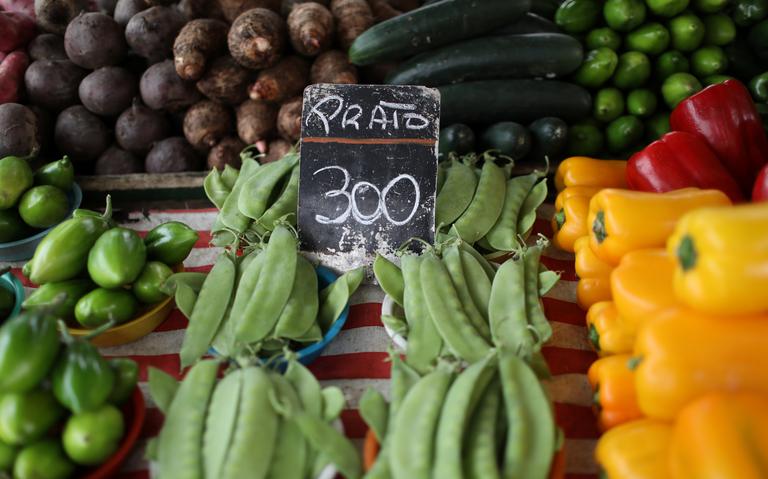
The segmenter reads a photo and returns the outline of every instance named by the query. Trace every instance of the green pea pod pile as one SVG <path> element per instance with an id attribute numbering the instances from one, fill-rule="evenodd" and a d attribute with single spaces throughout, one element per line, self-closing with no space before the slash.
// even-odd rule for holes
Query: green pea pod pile
<path id="1" fill-rule="evenodd" d="M 360 415 L 374 432 L 381 447 L 375 463 L 367 475 L 367 479 L 392 478 L 438 477 L 442 479 L 519 477 L 529 479 L 544 479 L 548 477 L 552 461 L 557 449 L 557 432 L 552 405 L 535 373 L 515 352 L 503 348 L 489 353 L 457 374 L 455 366 L 443 361 L 438 362 L 435 367 L 419 375 L 393 357 L 391 403 L 387 403 L 378 391 L 369 389 L 360 401 Z"/>
<path id="2" fill-rule="evenodd" d="M 216 377 L 221 365 L 217 360 L 202 360 L 193 366 L 179 385 L 165 373 L 150 368 L 149 387 L 153 398 L 167 415 L 155 444 L 149 449 L 158 465 L 160 477 L 172 477 L 178 479 L 231 479 L 247 477 L 253 479 L 314 479 L 325 467 L 332 466 L 347 478 L 356 479 L 362 477 L 362 465 L 356 447 L 333 426 L 345 405 L 341 391 L 335 387 L 323 388 L 307 369 L 291 356 L 284 375 L 256 366 L 245 366 L 229 370 L 218 383 Z"/>
<path id="3" fill-rule="evenodd" d="M 350 271 L 322 290 L 318 287 L 318 277 L 313 265 L 298 252 L 298 241 L 290 225 L 279 224 L 268 236 L 266 244 L 251 249 L 238 258 L 229 252 L 222 253 L 204 280 L 196 273 L 179 273 L 170 277 L 165 285 L 166 291 L 174 293 L 178 307 L 190 320 L 181 349 L 181 366 L 185 367 L 192 364 L 213 347 L 220 356 L 237 357 L 246 349 L 259 352 L 263 357 L 282 352 L 286 344 L 294 349 L 320 341 L 339 316 L 362 281 L 364 273 L 362 268 Z"/>
<path id="4" fill-rule="evenodd" d="M 516 249 L 520 239 L 528 236 L 535 221 L 537 208 L 545 201 L 547 194 L 546 178 L 537 172 L 524 176 L 509 178 L 506 169 L 498 165 L 490 154 L 482 155 L 483 164 L 478 173 L 474 166 L 478 160 L 477 155 L 471 154 L 460 158 L 452 157 L 445 171 L 445 181 L 438 191 L 436 201 L 436 223 L 441 230 L 448 230 L 467 243 L 481 247 L 488 252 L 510 252 Z"/>
<path id="5" fill-rule="evenodd" d="M 543 344 L 552 337 L 552 328 L 544 313 L 540 298 L 553 287 L 559 278 L 559 274 L 546 270 L 540 263 L 541 255 L 548 243 L 544 238 L 529 247 L 518 246 L 513 257 L 496 269 L 467 242 L 449 239 L 447 243 L 441 244 L 420 256 L 407 254 L 401 257 L 402 270 L 384 258 L 378 256 L 374 264 L 374 273 L 379 284 L 401 306 L 404 317 L 387 316 L 382 319 L 388 327 L 406 337 L 408 341 L 406 362 L 421 374 L 433 368 L 438 358 L 446 353 L 471 364 L 483 359 L 491 348 L 505 347 L 529 361 L 535 361 Z"/>

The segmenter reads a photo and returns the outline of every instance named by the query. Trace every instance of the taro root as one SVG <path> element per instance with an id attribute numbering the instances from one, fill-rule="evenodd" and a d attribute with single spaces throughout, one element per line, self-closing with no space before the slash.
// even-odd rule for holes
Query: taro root
<path id="1" fill-rule="evenodd" d="M 247 68 L 256 69 L 266 68 L 275 64 L 281 58 L 285 45 L 286 27 L 283 19 L 273 11 L 262 8 L 254 8 L 243 13 L 233 22 L 228 35 L 228 44 L 231 55 L 239 63 Z"/>
<path id="2" fill-rule="evenodd" d="M 211 100 L 232 105 L 238 105 L 248 98 L 247 87 L 253 75 L 252 71 L 245 68 L 235 61 L 232 57 L 228 55 L 217 59 L 213 62 L 208 70 L 200 80 L 196 84 L 198 90 Z"/>
<path id="3" fill-rule="evenodd" d="M 115 127 L 115 134 L 117 142 L 121 148 L 137 155 L 143 156 L 147 154 L 154 143 L 168 137 L 170 130 L 170 124 L 163 113 L 149 108 L 135 101 L 133 105 L 122 113 L 118 118 Z"/>
<path id="4" fill-rule="evenodd" d="M 337 35 L 339 43 L 344 51 L 348 50 L 355 39 L 374 25 L 374 17 L 371 8 L 366 0 L 331 0 L 330 9 L 336 21 Z"/>
<path id="5" fill-rule="evenodd" d="M 75 162 L 90 162 L 97 159 L 110 145 L 112 141 L 112 135 L 101 119 L 79 104 L 66 109 L 59 114 L 55 124 L 54 137 L 57 148 L 61 153 L 67 155 Z"/>
<path id="6" fill-rule="evenodd" d="M 157 142 L 150 151 L 145 160 L 145 168 L 147 173 L 170 173 L 192 171 L 199 170 L 202 166 L 200 158 L 192 146 L 182 137 L 172 137 Z"/>
<path id="7" fill-rule="evenodd" d="M 225 106 L 210 100 L 203 100 L 190 107 L 187 111 L 184 119 L 183 126 L 184 135 L 189 143 L 196 149 L 206 151 L 214 146 L 223 138 L 233 131 L 232 113 L 229 108 Z"/>
<path id="8" fill-rule="evenodd" d="M 82 103 L 88 110 L 102 116 L 114 117 L 118 115 L 131 105 L 133 99 L 138 93 L 138 82 L 136 77 L 128 71 L 119 67 L 103 67 L 91 73 L 82 80 L 79 87 L 79 96 Z"/>
<path id="9" fill-rule="evenodd" d="M 247 100 L 238 107 L 237 112 L 237 132 L 241 140 L 250 145 L 266 139 L 274 132 L 277 118 L 277 107 L 268 103 L 254 100 Z"/>
<path id="10" fill-rule="evenodd" d="M 216 168 L 222 170 L 227 164 L 235 168 L 240 168 L 241 163 L 240 152 L 247 146 L 238 137 L 225 137 L 208 152 L 207 163 L 208 168 Z"/>
<path id="11" fill-rule="evenodd" d="M 64 37 L 64 44 L 67 55 L 72 62 L 84 68 L 91 69 L 96 69 L 101 67 L 120 63 L 127 52 L 127 45 L 121 26 L 112 18 L 102 13 L 91 12 L 78 15 L 67 27 Z"/>
<path id="12" fill-rule="evenodd" d="M 24 74 L 25 86 L 30 103 L 34 104 L 53 111 L 60 111 L 64 108 L 79 103 L 78 88 L 79 84 L 88 72 L 68 60 L 39 60 L 32 63 Z"/>
<path id="13" fill-rule="evenodd" d="M 290 39 L 292 46 L 299 54 L 307 56 L 315 56 L 321 52 L 328 49 L 334 40 L 334 18 L 330 11 L 323 5 L 313 2 L 307 2 L 295 6 L 288 17 L 287 22 Z"/>
<path id="14" fill-rule="evenodd" d="M 140 89 L 142 100 L 149 107 L 157 110 L 162 109 L 173 111 L 181 110 L 197 102 L 200 98 L 200 94 L 193 83 L 184 82 L 176 73 L 172 59 L 155 64 L 148 68 L 142 76 L 140 82 Z"/>
<path id="15" fill-rule="evenodd" d="M 274 66 L 261 71 L 258 76 L 256 82 L 249 88 L 249 95 L 251 99 L 260 100 L 279 103 L 294 96 L 301 94 L 305 86 L 309 84 L 309 75 L 310 67 L 306 60 L 298 56 L 293 55 L 284 58 Z"/>
<path id="16" fill-rule="evenodd" d="M 208 19 L 197 19 L 189 22 L 182 28 L 175 40 L 173 46 L 174 61 L 177 73 L 182 79 L 192 81 L 200 79 L 205 71 L 209 60 L 227 49 L 227 35 L 229 27 L 224 21 Z"/>
<path id="17" fill-rule="evenodd" d="M 281 5 L 281 0 L 217 0 L 216 2 L 220 8 L 221 11 L 227 21 L 231 23 L 239 16 L 246 11 L 256 8 L 261 8 L 271 10 L 279 13 Z"/>
<path id="18" fill-rule="evenodd" d="M 260 163 L 267 163 L 276 161 L 280 159 L 292 149 L 292 143 L 281 138 L 273 140 L 269 142 L 267 151 L 266 156 L 260 159 Z"/>
<path id="19" fill-rule="evenodd" d="M 310 81 L 312 84 L 323 83 L 348 84 L 356 84 L 358 80 L 357 68 L 349 62 L 347 55 L 343 52 L 337 50 L 333 50 L 324 53 L 316 58 L 311 68 L 310 75 Z"/>
<path id="20" fill-rule="evenodd" d="M 144 166 L 143 161 L 132 154 L 118 147 L 113 145 L 104 152 L 97 160 L 94 167 L 94 173 L 97 175 L 118 175 L 139 173 L 143 172 Z"/>
<path id="21" fill-rule="evenodd" d="M 277 127 L 279 135 L 287 141 L 295 142 L 300 138 L 301 130 L 302 102 L 302 97 L 297 97 L 282 104 L 278 113 L 277 122 Z"/>

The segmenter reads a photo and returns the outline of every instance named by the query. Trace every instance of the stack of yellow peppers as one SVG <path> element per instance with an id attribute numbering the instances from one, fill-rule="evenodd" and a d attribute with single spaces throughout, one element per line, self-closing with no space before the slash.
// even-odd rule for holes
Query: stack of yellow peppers
<path id="1" fill-rule="evenodd" d="M 598 443 L 597 459 L 609 479 L 749 479 L 768 478 L 768 204 L 731 206 L 726 196 L 716 191 L 689 189 L 661 194 L 605 189 L 592 196 L 586 221 L 587 235 L 575 241 L 577 270 L 599 272 L 610 300 L 591 303 L 587 317 L 590 338 L 601 356 L 587 374 L 594 389 L 599 426 L 606 432 Z"/>

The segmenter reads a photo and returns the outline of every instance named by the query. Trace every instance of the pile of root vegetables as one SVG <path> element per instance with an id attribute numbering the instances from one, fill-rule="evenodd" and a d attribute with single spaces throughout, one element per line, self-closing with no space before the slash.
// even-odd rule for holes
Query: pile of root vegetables
<path id="1" fill-rule="evenodd" d="M 33 13 L 0 12 L 0 50 L 15 50 L 0 65 L 0 130 L 6 138 L 0 139 L 0 153 L 24 156 L 41 152 L 43 156 L 68 155 L 80 174 L 172 173 L 239 164 L 239 151 L 253 144 L 270 160 L 280 158 L 300 137 L 303 88 L 312 83 L 358 83 L 358 72 L 348 61 L 346 51 L 353 41 L 378 19 L 397 14 L 410 2 L 353 0 L 183 0 L 179 3 L 163 0 L 100 0 L 92 7 L 84 0 L 35 0 Z"/>

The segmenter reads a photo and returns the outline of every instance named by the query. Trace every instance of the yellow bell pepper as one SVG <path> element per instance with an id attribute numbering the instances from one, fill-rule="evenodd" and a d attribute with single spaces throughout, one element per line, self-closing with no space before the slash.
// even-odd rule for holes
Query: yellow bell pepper
<path id="1" fill-rule="evenodd" d="M 625 325 L 613 301 L 602 301 L 594 304 L 589 308 L 586 318 L 589 339 L 596 352 L 601 356 L 632 352 L 636 335 L 636 330 Z"/>
<path id="2" fill-rule="evenodd" d="M 628 364 L 631 354 L 621 354 L 601 358 L 592 364 L 588 371 L 588 380 L 595 391 L 594 398 L 594 406 L 598 414 L 598 424 L 601 430 L 605 431 L 621 424 L 641 418 L 642 414 L 637 403 L 634 381 L 634 372 L 629 368 Z"/>
<path id="3" fill-rule="evenodd" d="M 612 297 L 619 315 L 624 323 L 632 330 L 634 336 L 640 324 L 658 312 L 679 305 L 673 292 L 672 286 L 674 273 L 674 262 L 664 249 L 635 250 L 624 255 L 619 264 L 613 271 L 610 277 Z"/>
<path id="4" fill-rule="evenodd" d="M 712 392 L 730 392 L 746 390 L 768 394 L 768 355 L 766 349 L 768 334 L 768 314 L 730 317 L 709 316 L 689 309 L 678 308 L 659 313 L 652 320 L 644 323 L 637 336 L 634 353 L 638 362 L 636 373 L 636 389 L 641 410 L 648 417 L 671 420 L 692 400 Z"/>
<path id="5" fill-rule="evenodd" d="M 730 201 L 726 195 L 718 190 L 700 190 L 693 187 L 665 193 L 654 193 L 614 189 L 604 189 L 591 199 L 588 219 L 590 246 L 597 256 L 610 264 L 617 265 L 624 254 L 632 250 L 663 247 L 679 219 L 690 211 L 705 207 L 730 205 Z"/>
<path id="6" fill-rule="evenodd" d="M 669 454 L 669 466 L 672 479 L 765 479 L 768 475 L 768 397 L 751 393 L 729 394 L 722 393 L 705 396 L 686 406 L 676 419 Z"/>
<path id="7" fill-rule="evenodd" d="M 568 187 L 557 195 L 555 203 L 555 213 L 552 220 L 553 236 L 553 244 L 560 249 L 569 252 L 574 252 L 574 244 L 577 239 L 588 234 L 587 219 L 590 198 L 601 189 L 590 187 L 576 187 Z"/>
<path id="8" fill-rule="evenodd" d="M 566 187 L 583 186 L 606 188 L 626 188 L 626 161 L 616 160 L 602 160 L 585 157 L 572 157 L 565 160 L 558 166 L 555 176 L 555 186 L 558 191 L 563 191 Z"/>
<path id="9" fill-rule="evenodd" d="M 666 422 L 649 419 L 641 419 L 620 425 L 609 430 L 599 439 L 595 453 L 597 461 L 609 479 L 668 479 L 668 447 L 670 443 L 672 434 L 672 426 Z"/>
<path id="10" fill-rule="evenodd" d="M 704 312 L 716 314 L 747 314 L 768 311 L 768 203 L 758 203 L 726 208 L 716 208 L 699 210 L 688 214 L 679 221 L 667 245 L 670 254 L 676 261 L 674 290 L 679 300 L 690 307 Z"/>
<path id="11" fill-rule="evenodd" d="M 606 263 L 601 260 L 594 254 L 589 246 L 589 238 L 585 236 L 580 238 L 574 243 L 575 257 L 575 270 L 580 279 L 577 285 L 577 303 L 582 309 L 587 310 L 594 304 L 601 301 L 606 301 L 611 299 L 610 287 L 610 275 L 614 267 Z"/>

